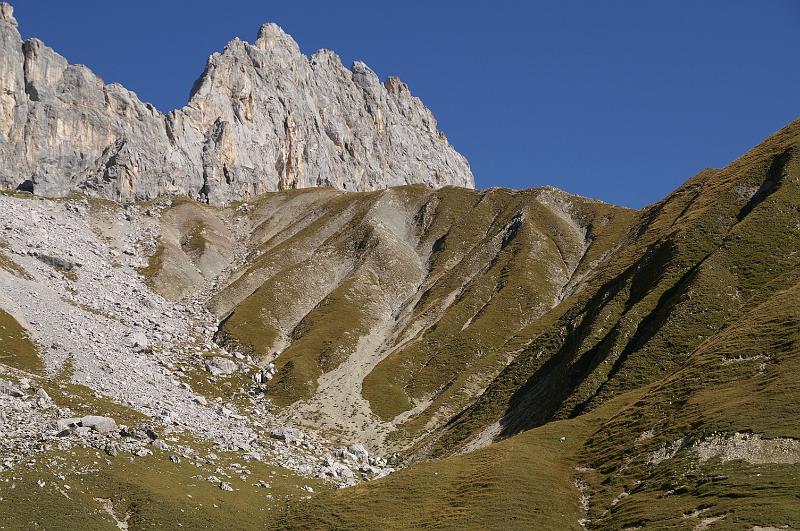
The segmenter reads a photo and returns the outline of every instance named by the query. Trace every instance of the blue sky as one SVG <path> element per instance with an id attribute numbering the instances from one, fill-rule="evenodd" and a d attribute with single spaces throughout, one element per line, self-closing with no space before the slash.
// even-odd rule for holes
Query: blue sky
<path id="1" fill-rule="evenodd" d="M 796 65 L 800 44 L 800 2 L 794 0 L 548 1 L 437 2 L 427 1 L 380 2 L 356 0 L 320 1 L 174 0 L 123 2 L 94 1 L 18 0 L 12 3 L 24 37 L 37 36 L 73 62 L 86 64 L 107 82 L 118 81 L 165 111 L 185 104 L 191 85 L 202 70 L 207 56 L 236 36 L 252 42 L 261 22 L 275 21 L 296 38 L 305 54 L 324 47 L 335 50 L 347 65 L 356 58 L 369 64 L 381 77 L 398 74 L 433 111 L 452 144 L 470 160 L 479 187 L 501 186 L 523 188 L 548 184 L 573 192 L 636 208 L 656 201 L 704 167 L 721 167 L 800 115 L 800 69 Z"/>

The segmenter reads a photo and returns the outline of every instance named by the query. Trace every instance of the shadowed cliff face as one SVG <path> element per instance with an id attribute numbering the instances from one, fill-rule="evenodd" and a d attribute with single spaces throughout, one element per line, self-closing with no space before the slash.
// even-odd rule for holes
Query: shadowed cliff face
<path id="1" fill-rule="evenodd" d="M 184 194 L 218 204 L 271 191 L 320 186 L 362 191 L 420 182 L 433 187 L 448 185 L 473 187 L 474 181 L 467 161 L 449 145 L 430 111 L 395 77 L 382 82 L 363 62 L 346 69 L 334 53 L 323 49 L 307 58 L 294 41 L 275 24 L 263 25 L 253 45 L 236 39 L 210 57 L 204 72 L 194 85 L 188 106 L 164 115 L 118 84 L 106 84 L 83 65 L 73 65 L 37 39 L 21 40 L 10 4 L 1 4 L 0 21 L 0 188 L 28 190 L 40 195 L 59 196 L 78 189 L 96 197 L 125 200 L 147 199 L 166 194 Z"/>

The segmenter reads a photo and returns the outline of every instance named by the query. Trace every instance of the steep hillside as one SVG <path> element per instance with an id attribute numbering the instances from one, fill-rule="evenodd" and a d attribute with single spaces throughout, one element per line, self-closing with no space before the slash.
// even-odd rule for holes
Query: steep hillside
<path id="1" fill-rule="evenodd" d="M 796 527 L 800 521 L 797 486 L 800 481 L 800 438 L 794 410 L 800 388 L 797 384 L 800 337 L 797 284 L 743 315 L 692 353 L 684 367 L 658 383 L 618 395 L 589 412 L 570 419 L 551 422 L 473 452 L 415 465 L 378 481 L 342 491 L 326 493 L 301 506 L 290 504 L 286 517 L 287 527 L 390 528 L 476 527 L 498 529 L 556 528 L 597 529 L 665 528 L 778 529 Z"/>
<path id="2" fill-rule="evenodd" d="M 800 395 L 800 297 L 800 286 L 796 275 L 792 287 L 781 289 L 725 325 L 724 329 L 703 341 L 686 359 L 683 366 L 657 382 L 629 409 L 620 413 L 592 436 L 581 453 L 584 480 L 591 484 L 588 516 L 597 527 L 614 528 L 648 525 L 680 525 L 685 522 L 720 521 L 728 528 L 751 528 L 755 526 L 796 527 L 800 521 L 800 506 L 797 487 L 800 482 L 800 425 L 797 421 L 796 405 Z"/>
<path id="3" fill-rule="evenodd" d="M 556 418 L 568 418 L 589 410 L 613 395 L 661 380 L 682 367 L 696 348 L 735 319 L 776 292 L 793 285 L 800 257 L 795 251 L 800 235 L 798 216 L 800 157 L 800 123 L 795 122 L 723 170 L 702 172 L 664 200 L 642 211 L 617 254 L 578 291 L 550 314 L 554 324 L 535 334 L 521 333 L 509 343 L 525 345 L 524 350 L 489 387 L 482 397 L 453 423 L 435 453 L 446 452 L 483 430 L 488 422 L 497 421 L 496 434 L 510 435 Z"/>
<path id="4" fill-rule="evenodd" d="M 749 310 L 690 354 L 683 367 L 658 382 L 608 400 L 590 412 L 565 420 L 553 421 L 474 452 L 416 465 L 387 478 L 351 489 L 326 493 L 301 506 L 291 505 L 286 516 L 287 527 L 388 528 L 476 527 L 497 529 L 550 528 L 631 529 L 635 528 L 750 529 L 796 528 L 800 520 L 797 486 L 800 482 L 800 435 L 794 407 L 800 397 L 800 304 L 800 283 Z"/>
<path id="5" fill-rule="evenodd" d="M 388 525 L 395 513 L 390 501 L 419 508 L 417 525 L 479 521 L 500 526 L 508 513 L 530 522 L 544 522 L 553 512 L 515 510 L 492 517 L 471 501 L 483 484 L 496 504 L 504 488 L 486 473 L 510 479 L 527 466 L 521 457 L 506 463 L 504 447 L 532 459 L 531 469 L 572 469 L 573 498 L 552 494 L 568 506 L 584 499 L 583 525 L 605 529 L 646 525 L 748 526 L 797 524 L 798 426 L 791 409 L 796 401 L 797 291 L 800 278 L 800 122 L 795 122 L 722 170 L 704 170 L 664 200 L 637 213 L 543 189 L 524 192 L 402 189 L 363 195 L 311 192 L 267 197 L 246 207 L 252 228 L 247 266 L 213 297 L 211 307 L 223 319 L 217 340 L 275 362 L 279 370 L 266 395 L 290 417 L 330 430 L 328 434 L 372 433 L 366 440 L 385 451 L 401 451 L 409 463 L 488 446 L 484 450 L 412 468 L 372 485 L 316 501 L 311 515 L 319 525 L 355 525 L 354 514 L 375 525 Z M 571 445 L 549 465 L 535 434 L 548 432 L 560 425 Z M 569 482 L 561 476 L 541 480 L 556 492 Z M 566 427 L 579 420 L 586 430 L 577 435 Z M 532 490 L 529 509 L 544 501 Z"/>
<path id="6" fill-rule="evenodd" d="M 222 321 L 215 339 L 229 350 L 248 353 L 264 364 L 274 362 L 278 371 L 267 387 L 267 396 L 290 417 L 298 417 L 305 425 L 350 439 L 356 437 L 385 450 L 400 450 L 441 425 L 466 406 L 514 357 L 500 348 L 513 336 L 549 311 L 582 282 L 582 278 L 606 258 L 636 213 L 548 188 L 518 192 L 495 190 L 482 192 L 453 188 L 432 191 L 424 187 L 405 187 L 370 193 L 356 194 L 322 190 L 266 195 L 253 202 L 220 210 L 180 202 L 162 217 L 162 243 L 147 271 L 166 295 L 188 281 L 167 264 L 186 262 L 188 255 L 166 241 L 176 219 L 187 220 L 212 215 L 239 227 L 238 258 L 230 260 L 227 284 L 216 291 L 209 305 Z"/>

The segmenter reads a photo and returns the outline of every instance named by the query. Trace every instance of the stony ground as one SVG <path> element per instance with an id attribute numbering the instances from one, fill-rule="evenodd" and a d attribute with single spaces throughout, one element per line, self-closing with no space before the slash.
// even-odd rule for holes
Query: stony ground
<path id="1" fill-rule="evenodd" d="M 178 303 L 167 301 L 149 288 L 138 272 L 154 249 L 161 204 L 128 207 L 77 199 L 53 201 L 0 195 L 0 241 L 4 267 L 0 269 L 0 307 L 25 327 L 38 347 L 45 369 L 41 375 L 1 365 L 6 382 L 2 388 L 3 467 L 11 467 L 44 442 L 61 447 L 77 444 L 104 449 L 111 455 L 121 451 L 144 456 L 163 445 L 164 437 L 187 434 L 222 451 L 239 452 L 247 460 L 265 460 L 304 474 L 328 478 L 342 486 L 391 471 L 382 459 L 371 458 L 358 443 L 349 448 L 333 448 L 325 441 L 278 422 L 270 412 L 268 402 L 259 399 L 261 381 L 271 377 L 274 369 L 257 367 L 250 357 L 225 351 L 211 341 L 219 323 L 206 311 L 199 297 Z M 132 410 L 142 417 L 140 433 L 120 425 L 101 433 L 79 419 L 99 412 L 58 407 L 44 391 L 45 383 L 63 379 L 83 387 L 96 400 L 106 400 Z M 175 455 L 192 455 L 191 445 L 184 444 Z M 72 425 L 62 419 L 76 419 Z"/>

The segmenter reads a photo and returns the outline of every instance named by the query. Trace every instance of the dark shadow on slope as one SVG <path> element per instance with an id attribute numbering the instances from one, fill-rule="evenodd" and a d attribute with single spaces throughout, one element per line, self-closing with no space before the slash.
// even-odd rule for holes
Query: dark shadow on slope
<path id="1" fill-rule="evenodd" d="M 777 191 L 781 186 L 784 174 L 784 170 L 786 166 L 791 159 L 793 154 L 793 148 L 789 148 L 781 153 L 774 156 L 767 172 L 766 177 L 759 188 L 744 207 L 740 211 L 737 216 L 737 220 L 741 221 L 748 215 L 761 203 L 768 197 Z"/>
<path id="2" fill-rule="evenodd" d="M 582 382 L 586 375 L 593 371 L 606 356 L 618 333 L 616 326 L 600 341 L 573 362 L 579 351 L 579 347 L 594 329 L 603 307 L 621 292 L 640 264 L 638 261 L 615 278 L 604 285 L 589 301 L 584 307 L 582 312 L 569 320 L 567 326 L 579 315 L 584 315 L 580 322 L 574 329 L 565 331 L 565 337 L 560 347 L 511 397 L 506 413 L 501 421 L 502 428 L 501 437 L 507 437 L 548 421 Z"/>
<path id="3" fill-rule="evenodd" d="M 631 278 L 630 294 L 626 303 L 625 312 L 631 309 L 645 298 L 667 272 L 670 265 L 677 254 L 677 248 L 669 236 L 664 240 L 659 241 L 650 246 L 639 263 L 634 269 Z"/>
<path id="4" fill-rule="evenodd" d="M 24 181 L 18 185 L 16 190 L 20 192 L 26 192 L 32 194 L 34 193 L 34 182 L 29 179 Z"/>
<path id="5" fill-rule="evenodd" d="M 664 275 L 676 253 L 673 246 L 668 240 L 656 244 L 638 261 L 613 280 L 602 287 L 584 308 L 584 318 L 575 330 L 567 332 L 564 342 L 555 354 L 551 357 L 514 393 L 501 423 L 503 427 L 501 435 L 506 437 L 542 424 L 551 420 L 583 383 L 612 353 L 614 346 L 618 344 L 622 331 L 619 323 L 629 311 L 651 291 L 646 286 L 657 286 L 660 278 Z M 702 259 L 663 293 L 654 309 L 640 321 L 637 330 L 615 362 L 608 374 L 591 395 L 573 409 L 570 416 L 578 415 L 602 389 L 605 384 L 616 375 L 629 356 L 649 341 L 667 320 L 683 289 L 692 280 Z M 630 284 L 630 291 L 625 302 L 624 307 L 611 330 L 591 348 L 581 353 L 580 345 L 596 328 L 604 306 L 618 294 L 626 284 Z"/>
<path id="6" fill-rule="evenodd" d="M 659 299 L 656 308 L 641 320 L 630 340 L 623 351 L 614 362 L 612 367 L 602 384 L 590 396 L 574 407 L 569 417 L 577 416 L 584 413 L 586 409 L 596 397 L 600 396 L 610 381 L 614 379 L 630 356 L 642 348 L 658 333 L 669 318 L 673 310 L 679 301 L 680 297 L 696 276 L 699 268 L 706 259 L 699 262 L 688 271 L 671 287 L 665 291 Z"/>

